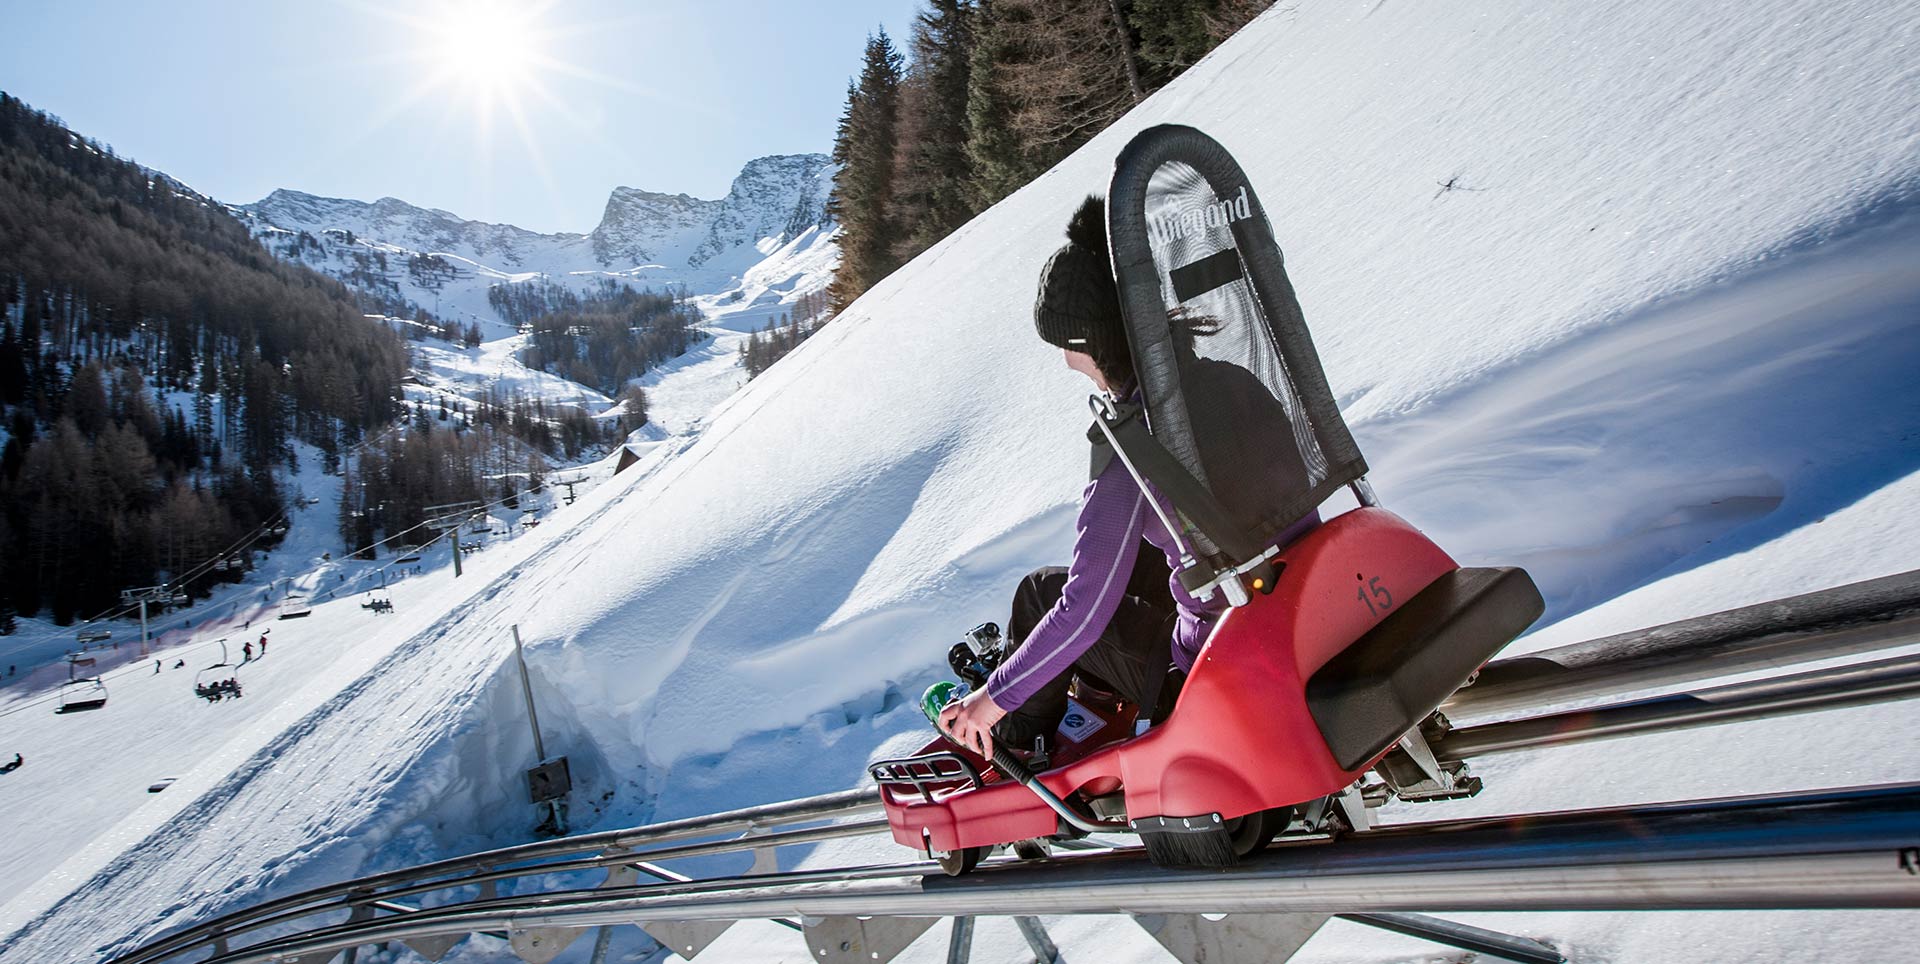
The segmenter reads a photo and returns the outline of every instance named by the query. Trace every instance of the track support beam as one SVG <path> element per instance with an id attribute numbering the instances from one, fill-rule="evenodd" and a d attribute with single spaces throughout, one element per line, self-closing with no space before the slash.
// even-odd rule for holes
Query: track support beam
<path id="1" fill-rule="evenodd" d="M 1364 913 L 1338 915 L 1343 919 L 1522 964 L 1566 964 L 1566 957 L 1550 945 L 1539 941 L 1419 914 L 1403 913 Z"/>

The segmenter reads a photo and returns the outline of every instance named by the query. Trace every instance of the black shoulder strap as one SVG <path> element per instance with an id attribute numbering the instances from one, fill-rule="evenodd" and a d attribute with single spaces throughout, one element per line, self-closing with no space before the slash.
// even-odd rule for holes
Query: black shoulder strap
<path id="1" fill-rule="evenodd" d="M 1115 416 L 1106 426 L 1130 464 L 1172 502 L 1183 524 L 1201 532 L 1236 563 L 1252 559 L 1258 554 L 1259 548 L 1250 544 L 1245 533 L 1235 526 L 1213 495 L 1173 456 L 1152 437 L 1145 424 L 1140 404 L 1120 403 L 1114 407 Z M 1091 432 L 1101 433 L 1101 427 L 1097 422 Z M 1109 446 L 1109 458 L 1114 454 Z"/>
<path id="2" fill-rule="evenodd" d="M 1089 481 L 1099 477 L 1115 459 L 1115 453 L 1097 422 L 1089 426 L 1087 434 L 1091 447 Z"/>

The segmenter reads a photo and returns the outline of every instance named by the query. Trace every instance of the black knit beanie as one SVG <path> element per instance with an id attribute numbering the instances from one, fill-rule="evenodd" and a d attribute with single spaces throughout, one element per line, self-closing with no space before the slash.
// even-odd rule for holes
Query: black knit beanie
<path id="1" fill-rule="evenodd" d="M 1130 371 L 1131 364 L 1106 240 L 1104 202 L 1099 196 L 1089 196 L 1071 218 L 1066 231 L 1068 243 L 1057 250 L 1044 268 L 1034 310 L 1036 330 L 1043 340 L 1057 347 L 1088 353 L 1105 370 L 1111 366 Z"/>

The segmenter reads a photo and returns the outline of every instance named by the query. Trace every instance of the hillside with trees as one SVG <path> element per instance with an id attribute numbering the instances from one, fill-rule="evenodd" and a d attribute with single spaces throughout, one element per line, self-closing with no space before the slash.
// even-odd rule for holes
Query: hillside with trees
<path id="1" fill-rule="evenodd" d="M 549 306 L 539 314 L 524 309 L 526 293 L 503 295 L 495 302 L 525 320 L 517 322 L 530 334 L 521 361 L 530 368 L 549 372 L 609 395 L 619 395 L 626 383 L 666 360 L 682 355 L 701 337 L 693 330 L 700 320 L 700 312 L 679 294 L 638 290 L 610 280 L 580 297 L 566 291 L 531 294 Z"/>
<path id="2" fill-rule="evenodd" d="M 1058 162 L 1183 71 L 1272 4 L 1272 0 L 926 0 L 903 53 L 882 30 L 869 38 L 836 132 L 833 159 L 840 167 L 827 207 L 841 226 L 842 260 L 829 294 L 836 313 L 905 262 Z"/>
<path id="3" fill-rule="evenodd" d="M 281 513 L 285 500 L 274 470 L 297 465 L 295 440 L 314 445 L 330 468 L 371 429 L 395 418 L 407 351 L 395 333 L 364 318 L 352 293 L 337 282 L 273 257 L 219 204 L 70 130 L 59 120 L 0 92 L 0 515 L 0 580 L 6 603 L 31 616 L 46 607 L 62 623 L 112 607 L 120 589 L 177 578 Z M 201 591 L 210 574 L 178 588 Z"/>

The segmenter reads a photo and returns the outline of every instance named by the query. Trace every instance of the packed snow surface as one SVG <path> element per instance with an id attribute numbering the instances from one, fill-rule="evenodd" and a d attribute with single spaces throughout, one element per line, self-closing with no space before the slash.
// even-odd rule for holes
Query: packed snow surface
<path id="1" fill-rule="evenodd" d="M 84 720 L 31 712 L 0 717 L 0 750 L 22 747 L 30 766 L 0 781 L 9 826 L 79 791 L 117 799 L 112 818 L 38 822 L 33 831 L 70 839 L 60 861 L 9 867 L 0 961 L 88 960 L 224 910 L 344 877 L 527 839 L 534 816 L 519 779 L 534 759 L 510 658 L 510 626 L 521 627 L 549 750 L 573 759 L 575 830 L 603 829 L 860 785 L 864 762 L 920 738 L 911 695 L 938 676 L 954 634 L 1003 610 L 1018 575 L 1065 556 L 1085 464 L 1086 385 L 1030 333 L 1032 283 L 1080 197 L 1103 189 L 1113 155 L 1144 126 L 1178 121 L 1209 131 L 1241 160 L 1271 215 L 1321 354 L 1385 500 L 1465 562 L 1520 562 L 1535 571 L 1556 622 L 1515 646 L 1531 649 L 1915 567 L 1920 490 L 1920 97 L 1920 20 L 1906 4 L 1763 0 L 1745 5 L 1594 3 L 1279 5 L 1065 162 L 894 274 L 772 370 L 650 450 L 644 460 L 454 580 L 448 572 L 395 588 L 396 617 L 363 617 L 351 600 L 323 603 L 259 665 L 241 704 L 206 706 L 151 682 Z M 1913 705 L 1891 704 L 1490 760 L 1477 799 L 1389 812 L 1398 821 L 1918 779 Z M 1468 920 L 1552 940 L 1580 961 L 1900 960 L 1911 921 L 1890 913 L 1468 915 Z M 1133 925 L 1088 918 L 1048 921 L 1067 958 L 1156 962 L 1166 955 Z M 1333 923 L 1302 951 L 1308 961 L 1459 960 L 1418 942 Z M 701 959 L 792 962 L 806 953 L 790 932 L 747 922 Z M 883 839 L 815 849 L 806 864 L 904 855 Z M 1022 959 L 1011 925 L 984 923 L 975 960 Z M 455 953 L 460 961 L 509 960 L 501 942 L 476 936 Z M 944 960 L 945 928 L 936 926 L 903 960 Z M 626 927 L 615 953 L 640 960 L 652 945 Z M 133 806 L 160 775 L 180 781 Z"/>

